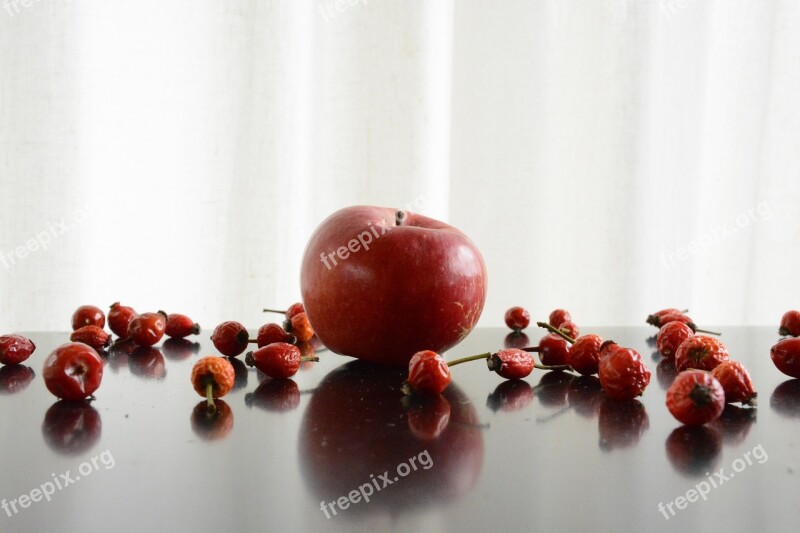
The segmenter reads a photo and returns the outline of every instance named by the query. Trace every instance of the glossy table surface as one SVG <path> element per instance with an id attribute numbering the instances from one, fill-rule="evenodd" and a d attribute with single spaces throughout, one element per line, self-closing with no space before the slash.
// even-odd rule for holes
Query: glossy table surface
<path id="1" fill-rule="evenodd" d="M 235 389 L 224 400 L 220 418 L 209 420 L 188 380 L 193 362 L 201 355 L 215 354 L 206 330 L 197 339 L 200 345 L 168 344 L 155 351 L 108 355 L 103 383 L 90 406 L 59 405 L 44 387 L 40 369 L 46 354 L 69 338 L 67 333 L 28 333 L 39 348 L 26 363 L 37 375 L 25 385 L 25 369 L 0 370 L 0 494 L 9 510 L 0 512 L 0 532 L 57 532 L 421 531 L 796 531 L 800 520 L 800 382 L 780 374 L 770 361 L 769 348 L 778 338 L 773 328 L 721 328 L 732 357 L 748 366 L 760 395 L 757 409 L 728 408 L 719 422 L 696 430 L 683 429 L 664 407 L 665 391 L 672 374 L 646 341 L 656 330 L 645 328 L 585 328 L 641 351 L 654 377 L 640 401 L 618 403 L 603 397 L 595 380 L 537 370 L 524 382 L 505 382 L 478 361 L 453 368 L 454 384 L 435 402 L 407 404 L 401 401 L 401 372 L 376 370 L 323 350 L 320 362 L 301 369 L 292 382 L 274 382 L 239 364 Z M 448 359 L 503 347 L 507 330 L 480 328 L 448 354 Z M 535 329 L 528 332 L 534 343 L 542 334 Z"/>

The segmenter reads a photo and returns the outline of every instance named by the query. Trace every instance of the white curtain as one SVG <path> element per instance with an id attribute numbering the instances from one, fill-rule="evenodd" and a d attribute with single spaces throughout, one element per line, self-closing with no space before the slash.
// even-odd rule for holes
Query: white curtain
<path id="1" fill-rule="evenodd" d="M 489 271 L 489 295 L 481 325 L 500 325 L 505 308 L 524 304 L 539 318 L 558 305 L 569 308 L 580 325 L 641 324 L 647 312 L 666 306 L 690 307 L 697 322 L 705 325 L 776 324 L 784 310 L 800 306 L 800 214 L 800 3 L 794 0 L 505 0 L 499 3 L 474 0 L 171 0 L 0 1 L 0 330 L 67 329 L 72 309 L 83 303 L 106 306 L 117 299 L 142 311 L 161 308 L 188 313 L 208 327 L 229 318 L 257 327 L 264 321 L 261 306 L 284 306 L 299 298 L 299 262 L 309 233 L 329 213 L 348 204 L 398 205 L 449 221 L 472 237 L 484 254 Z"/>

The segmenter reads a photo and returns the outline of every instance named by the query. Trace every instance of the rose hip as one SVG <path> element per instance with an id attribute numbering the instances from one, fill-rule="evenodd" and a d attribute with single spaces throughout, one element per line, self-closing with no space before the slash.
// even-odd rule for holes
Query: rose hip
<path id="1" fill-rule="evenodd" d="M 43 375 L 46 387 L 54 395 L 65 400 L 81 400 L 93 394 L 101 384 L 103 373 L 103 364 L 102 360 L 93 348 L 80 342 L 72 342 L 60 346 L 47 357 L 44 364 Z"/>
<path id="2" fill-rule="evenodd" d="M 684 424 L 691 426 L 702 425 L 718 418 L 724 409 L 725 401 L 725 394 L 722 385 L 710 372 L 694 369 L 681 372 L 677 377 L 667 392 L 666 404 L 669 410 L 676 419 Z"/>
<path id="3" fill-rule="evenodd" d="M 785 336 L 800 336 L 800 311 L 794 310 L 790 310 L 784 314 L 781 320 L 779 330 L 779 334 Z"/>
<path id="4" fill-rule="evenodd" d="M 616 347 L 607 350 L 607 355 L 600 358 L 598 376 L 602 387 L 608 396 L 618 400 L 631 400 L 642 394 L 649 383 L 651 374 L 643 362 L 640 354 L 633 349 Z"/>
<path id="5" fill-rule="evenodd" d="M 163 336 L 166 328 L 166 316 L 161 313 L 152 313 L 148 312 L 137 316 L 129 323 L 127 337 L 140 346 L 145 347 L 153 346 L 159 342 Z"/>
<path id="6" fill-rule="evenodd" d="M 112 332 L 122 339 L 127 339 L 129 323 L 139 314 L 131 307 L 122 305 L 118 302 L 114 302 L 110 307 L 108 314 L 108 324 Z"/>
<path id="7" fill-rule="evenodd" d="M 727 349 L 723 343 L 717 339 L 712 337 L 698 335 L 689 338 L 680 344 L 675 354 L 675 364 L 678 371 L 683 371 L 689 369 L 697 369 L 710 371 L 729 358 Z"/>
<path id="8" fill-rule="evenodd" d="M 451 381 L 451 376 L 448 364 L 444 360 L 439 354 L 429 350 L 426 350 L 415 353 L 409 362 L 408 386 L 415 392 L 425 395 L 434 395 L 439 394 L 445 390 Z M 403 392 L 409 392 L 407 388 Z"/>
<path id="9" fill-rule="evenodd" d="M 677 350 L 681 343 L 687 339 L 694 336 L 694 333 L 688 325 L 678 321 L 674 321 L 666 324 L 661 327 L 657 335 L 657 350 L 665 357 L 674 357 Z"/>
<path id="10" fill-rule="evenodd" d="M 514 331 L 518 332 L 528 327 L 530 320 L 530 315 L 528 311 L 521 307 L 515 306 L 517 307 L 512 307 L 506 311 L 504 319 L 507 326 Z"/>
<path id="11" fill-rule="evenodd" d="M 571 316 L 569 312 L 563 309 L 554 309 L 550 314 L 548 319 L 548 323 L 553 326 L 557 327 L 565 322 L 571 322 L 572 320 Z"/>
<path id="12" fill-rule="evenodd" d="M 259 370 L 268 376 L 274 379 L 285 379 L 295 375 L 304 359 L 301 355 L 300 349 L 295 345 L 283 342 L 278 342 L 267 345 L 253 352 L 248 352 L 246 356 L 245 361 L 248 366 L 254 366 Z M 318 358 L 314 357 L 306 360 L 318 361 Z"/>
<path id="13" fill-rule="evenodd" d="M 207 401 L 207 410 L 211 412 L 217 410 L 213 399 L 223 397 L 232 389 L 235 379 L 235 372 L 233 367 L 229 361 L 222 357 L 207 356 L 202 358 L 196 362 L 192 369 L 191 376 L 191 380 L 194 390 L 201 396 L 205 397 Z"/>
<path id="14" fill-rule="evenodd" d="M 0 336 L 0 364 L 7 365 L 16 365 L 28 359 L 35 350 L 36 346 L 30 339 L 20 335 L 13 334 Z"/>
<path id="15" fill-rule="evenodd" d="M 600 336 L 593 334 L 588 334 L 575 339 L 567 335 L 552 325 L 542 322 L 537 322 L 537 325 L 546 329 L 552 333 L 557 334 L 572 344 L 567 357 L 567 364 L 577 372 L 583 375 L 589 375 L 596 374 L 598 370 L 600 355 L 600 348 L 604 341 Z"/>
<path id="16" fill-rule="evenodd" d="M 570 344 L 567 340 L 556 334 L 547 334 L 539 340 L 538 351 L 539 357 L 543 365 L 562 365 L 566 364 L 569 356 Z"/>
<path id="17" fill-rule="evenodd" d="M 569 321 L 565 321 L 556 327 L 567 335 L 575 339 L 580 335 L 580 331 L 577 325 L 573 322 Z"/>
<path id="18" fill-rule="evenodd" d="M 488 368 L 504 378 L 512 380 L 521 379 L 528 376 L 534 368 L 538 368 L 546 370 L 566 370 L 570 369 L 566 365 L 554 366 L 536 365 L 530 353 L 519 349 L 505 349 L 491 355 L 486 359 Z M 454 361 L 447 364 L 451 366 L 458 363 L 458 361 Z"/>
<path id="19" fill-rule="evenodd" d="M 241 323 L 234 321 L 227 321 L 218 325 L 212 334 L 211 339 L 215 347 L 224 355 L 230 357 L 236 357 L 246 350 L 249 340 L 249 334 L 247 330 Z"/>
<path id="20" fill-rule="evenodd" d="M 276 323 L 268 323 L 259 328 L 256 340 L 249 340 L 250 343 L 256 342 L 259 349 L 273 343 L 280 342 L 292 344 L 295 344 L 296 338 L 291 334 L 285 331 L 282 326 Z"/>
<path id="21" fill-rule="evenodd" d="M 679 310 L 675 308 L 666 308 L 649 315 L 646 320 L 647 323 L 655 326 L 660 328 L 662 324 L 661 321 L 661 317 L 665 315 L 679 314 L 683 314 L 688 311 L 683 310 Z"/>
<path id="22" fill-rule="evenodd" d="M 751 379 L 748 371 L 741 363 L 733 361 L 725 361 L 712 370 L 712 374 L 721 384 L 725 393 L 725 399 L 726 403 L 733 403 L 740 402 L 744 404 L 752 404 L 757 396 Z"/>
<path id="23" fill-rule="evenodd" d="M 76 330 L 84 326 L 91 325 L 97 326 L 101 328 L 105 327 L 105 316 L 102 310 L 96 306 L 88 305 L 79 306 L 72 316 L 72 329 Z"/>
<path id="24" fill-rule="evenodd" d="M 774 364 L 782 373 L 795 378 L 800 378 L 800 337 L 790 337 L 780 341 L 771 348 L 770 355 Z"/>
<path id="25" fill-rule="evenodd" d="M 284 328 L 288 333 L 292 333 L 300 343 L 309 341 L 314 335 L 314 331 L 305 312 L 301 312 L 284 321 Z"/>
<path id="26" fill-rule="evenodd" d="M 106 331 L 99 327 L 89 325 L 91 326 L 84 326 L 74 331 L 70 336 L 70 340 L 74 342 L 81 342 L 90 346 L 99 352 L 110 345 L 111 337 Z"/>
<path id="27" fill-rule="evenodd" d="M 179 339 L 184 338 L 190 335 L 196 335 L 200 333 L 200 325 L 196 323 L 187 316 L 182 314 L 173 313 L 168 315 L 166 321 L 165 334 L 170 337 Z M 165 314 L 162 310 L 160 314 Z"/>

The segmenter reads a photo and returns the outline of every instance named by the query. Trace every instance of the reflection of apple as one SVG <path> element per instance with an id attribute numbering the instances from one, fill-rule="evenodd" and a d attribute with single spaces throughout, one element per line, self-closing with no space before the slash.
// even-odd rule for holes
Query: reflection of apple
<path id="1" fill-rule="evenodd" d="M 30 367 L 22 365 L 14 364 L 0 367 L 0 394 L 13 394 L 21 391 L 25 389 L 35 377 L 35 373 Z"/>
<path id="2" fill-rule="evenodd" d="M 481 314 L 485 300 L 487 278 L 484 262 L 476 246 L 459 230 L 444 223 L 419 215 L 381 207 L 355 206 L 337 211 L 321 223 L 312 236 L 306 248 L 301 271 L 301 290 L 306 311 L 319 339 L 332 351 L 374 362 L 399 366 L 407 365 L 413 354 L 424 349 L 442 352 L 456 345 L 473 329 Z"/>
<path id="3" fill-rule="evenodd" d="M 46 413 L 42 426 L 42 430 L 45 440 L 49 447 L 59 454 L 74 456 L 83 454 L 91 448 L 100 438 L 102 425 L 99 412 L 86 400 L 76 401 L 60 400 L 52 405 Z"/>
<path id="4" fill-rule="evenodd" d="M 372 474 L 376 477 L 388 471 L 391 479 L 398 474 L 398 465 L 405 464 L 427 451 L 432 464 L 428 469 L 418 466 L 397 482 L 375 493 L 368 505 L 353 505 L 347 511 L 347 515 L 360 512 L 379 513 L 386 509 L 398 510 L 450 501 L 464 494 L 474 486 L 482 468 L 484 448 L 482 432 L 474 407 L 455 384 L 451 384 L 442 395 L 450 407 L 449 421 L 434 440 L 422 440 L 409 427 L 409 423 L 421 430 L 418 418 L 410 422 L 404 408 L 401 389 L 405 376 L 404 370 L 378 367 L 355 361 L 335 369 L 322 380 L 311 398 L 304 414 L 299 437 L 299 453 L 302 473 L 316 500 L 332 501 L 370 481 Z M 434 406 L 434 414 L 444 412 L 438 402 Z M 442 419 L 433 416 L 437 426 Z"/>
<path id="5" fill-rule="evenodd" d="M 234 421 L 233 413 L 227 403 L 220 399 L 215 399 L 215 409 L 211 410 L 205 400 L 198 403 L 194 408 L 192 412 L 191 419 L 192 428 L 195 434 L 204 440 L 209 441 L 222 440 L 229 434 L 233 427 Z"/>
<path id="6" fill-rule="evenodd" d="M 600 439 L 599 444 L 600 449 L 604 451 L 635 446 L 649 426 L 649 418 L 643 404 L 637 400 L 616 400 L 605 396 L 600 407 L 598 418 Z"/>
<path id="7" fill-rule="evenodd" d="M 666 451 L 670 462 L 676 471 L 689 477 L 703 477 L 706 473 L 714 470 L 718 462 L 722 446 L 722 438 L 716 429 L 706 426 L 684 426 L 674 429 L 666 440 Z"/>

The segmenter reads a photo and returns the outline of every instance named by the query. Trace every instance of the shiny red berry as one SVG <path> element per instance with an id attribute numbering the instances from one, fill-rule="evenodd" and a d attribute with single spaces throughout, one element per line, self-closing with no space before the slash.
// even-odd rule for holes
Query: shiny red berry
<path id="1" fill-rule="evenodd" d="M 562 365 L 567 364 L 570 348 L 570 343 L 560 336 L 556 334 L 548 334 L 541 338 L 538 345 L 539 357 L 543 365 Z"/>
<path id="2" fill-rule="evenodd" d="M 79 342 L 72 342 L 60 346 L 46 358 L 43 370 L 43 376 L 47 389 L 57 397 L 66 400 L 81 400 L 91 395 L 97 390 L 101 383 L 103 375 L 103 361 L 92 347 Z"/>
<path id="3" fill-rule="evenodd" d="M 79 306 L 72 316 L 72 329 L 76 330 L 84 326 L 91 325 L 97 326 L 101 328 L 105 327 L 105 316 L 102 310 L 96 306 L 88 305 Z"/>
<path id="4" fill-rule="evenodd" d="M 687 315 L 678 311 L 677 313 L 668 313 L 660 316 L 658 322 L 659 323 L 655 325 L 660 328 L 669 323 L 675 322 L 679 322 L 684 324 L 690 327 L 692 331 L 696 331 L 696 326 L 691 318 Z"/>
<path id="5" fill-rule="evenodd" d="M 245 361 L 248 366 L 254 366 L 259 370 L 268 376 L 274 379 L 283 379 L 288 378 L 296 374 L 299 368 L 302 359 L 300 349 L 295 345 L 283 342 L 278 342 L 267 345 L 253 352 L 248 352 L 246 356 Z"/>
<path id="6" fill-rule="evenodd" d="M 84 326 L 71 333 L 70 340 L 74 342 L 81 342 L 90 346 L 99 352 L 103 350 L 111 344 L 111 336 L 104 330 L 97 326 Z"/>
<path id="7" fill-rule="evenodd" d="M 493 371 L 505 379 L 521 379 L 530 375 L 534 367 L 534 360 L 530 353 L 517 349 L 505 349 L 493 354 L 487 359 L 487 365 L 490 371 Z"/>
<path id="8" fill-rule="evenodd" d="M 608 396 L 620 400 L 628 400 L 633 399 L 642 394 L 650 381 L 651 374 L 645 365 L 639 353 L 633 349 L 617 347 L 606 350 L 606 355 L 600 358 L 598 376 L 602 387 Z"/>
<path id="9" fill-rule="evenodd" d="M 528 311 L 521 307 L 512 307 L 507 310 L 504 317 L 506 325 L 511 329 L 515 331 L 520 331 L 528 327 L 530 323 L 530 315 Z"/>
<path id="10" fill-rule="evenodd" d="M 791 337 L 780 341 L 772 347 L 770 352 L 771 358 L 776 367 L 782 372 L 787 375 L 796 378 L 800 378 L 800 337 Z"/>
<path id="11" fill-rule="evenodd" d="M 200 333 L 200 325 L 196 323 L 187 316 L 182 314 L 169 314 L 166 321 L 165 334 L 173 338 L 184 338 L 190 335 L 195 335 Z"/>
<path id="12" fill-rule="evenodd" d="M 23 336 L 22 335 L 6 335 L 0 336 L 0 364 L 7 365 L 16 365 L 28 359 L 35 350 L 36 346 L 31 340 Z"/>
<path id="13" fill-rule="evenodd" d="M 741 363 L 733 361 L 725 361 L 712 370 L 712 374 L 721 384 L 725 393 L 725 399 L 726 403 L 734 403 L 738 402 L 749 404 L 753 402 L 757 395 L 748 371 Z"/>
<path id="14" fill-rule="evenodd" d="M 111 305 L 108 314 L 108 325 L 112 332 L 122 339 L 127 339 L 129 323 L 139 314 L 131 307 L 122 305 L 118 302 Z"/>
<path id="15" fill-rule="evenodd" d="M 289 333 L 293 334 L 299 343 L 308 342 L 314 335 L 314 331 L 305 312 L 299 312 L 284 322 L 284 329 Z"/>
<path id="16" fill-rule="evenodd" d="M 676 351 L 682 342 L 689 338 L 694 336 L 694 333 L 690 327 L 684 323 L 679 321 L 674 321 L 661 326 L 657 335 L 657 342 L 656 346 L 658 351 L 665 357 L 671 358 L 675 356 Z"/>
<path id="17" fill-rule="evenodd" d="M 553 326 L 558 327 L 561 323 L 573 321 L 569 312 L 563 309 L 554 309 L 550 314 L 548 319 L 548 323 Z"/>
<path id="18" fill-rule="evenodd" d="M 725 394 L 722 385 L 710 372 L 694 369 L 681 372 L 677 377 L 667 392 L 666 403 L 669 410 L 676 419 L 684 424 L 691 426 L 703 425 L 718 418 L 722 412 L 725 404 Z"/>
<path id="19" fill-rule="evenodd" d="M 800 336 L 800 311 L 794 310 L 790 310 L 785 313 L 782 318 L 780 323 L 779 332 L 780 335 L 789 336 Z"/>
<path id="20" fill-rule="evenodd" d="M 710 371 L 723 362 L 729 359 L 728 351 L 724 344 L 719 340 L 713 337 L 697 335 L 685 340 L 678 348 L 675 355 L 675 364 L 678 371 L 683 371 L 689 369 L 697 369 Z"/>
<path id="21" fill-rule="evenodd" d="M 166 317 L 161 313 L 154 313 L 149 312 L 136 316 L 129 324 L 127 337 L 140 346 L 145 347 L 149 347 L 158 343 L 163 336 L 166 328 Z"/>
<path id="22" fill-rule="evenodd" d="M 678 314 L 683 314 L 684 311 L 673 308 L 666 308 L 649 315 L 646 320 L 647 323 L 653 325 L 657 327 L 661 327 L 661 317 L 665 315 Z"/>
<path id="23" fill-rule="evenodd" d="M 234 357 L 239 355 L 245 351 L 247 347 L 249 339 L 249 334 L 247 330 L 241 323 L 234 321 L 227 321 L 218 325 L 215 329 L 211 337 L 212 342 L 219 352 L 228 357 Z"/>
<path id="24" fill-rule="evenodd" d="M 416 352 L 409 362 L 409 367 L 408 384 L 412 390 L 418 393 L 426 395 L 434 395 L 439 394 L 445 390 L 450 383 L 451 379 L 450 371 L 448 365 L 440 355 L 430 350 Z"/>
<path id="25" fill-rule="evenodd" d="M 282 342 L 291 344 L 295 344 L 296 338 L 291 334 L 285 331 L 279 324 L 273 323 L 268 323 L 259 328 L 256 341 L 259 348 L 278 342 Z"/>
<path id="26" fill-rule="evenodd" d="M 575 371 L 583 375 L 589 375 L 596 374 L 598 371 L 600 356 L 600 348 L 604 341 L 600 336 L 593 334 L 588 334 L 578 338 L 571 347 L 568 353 L 567 362 Z"/>

